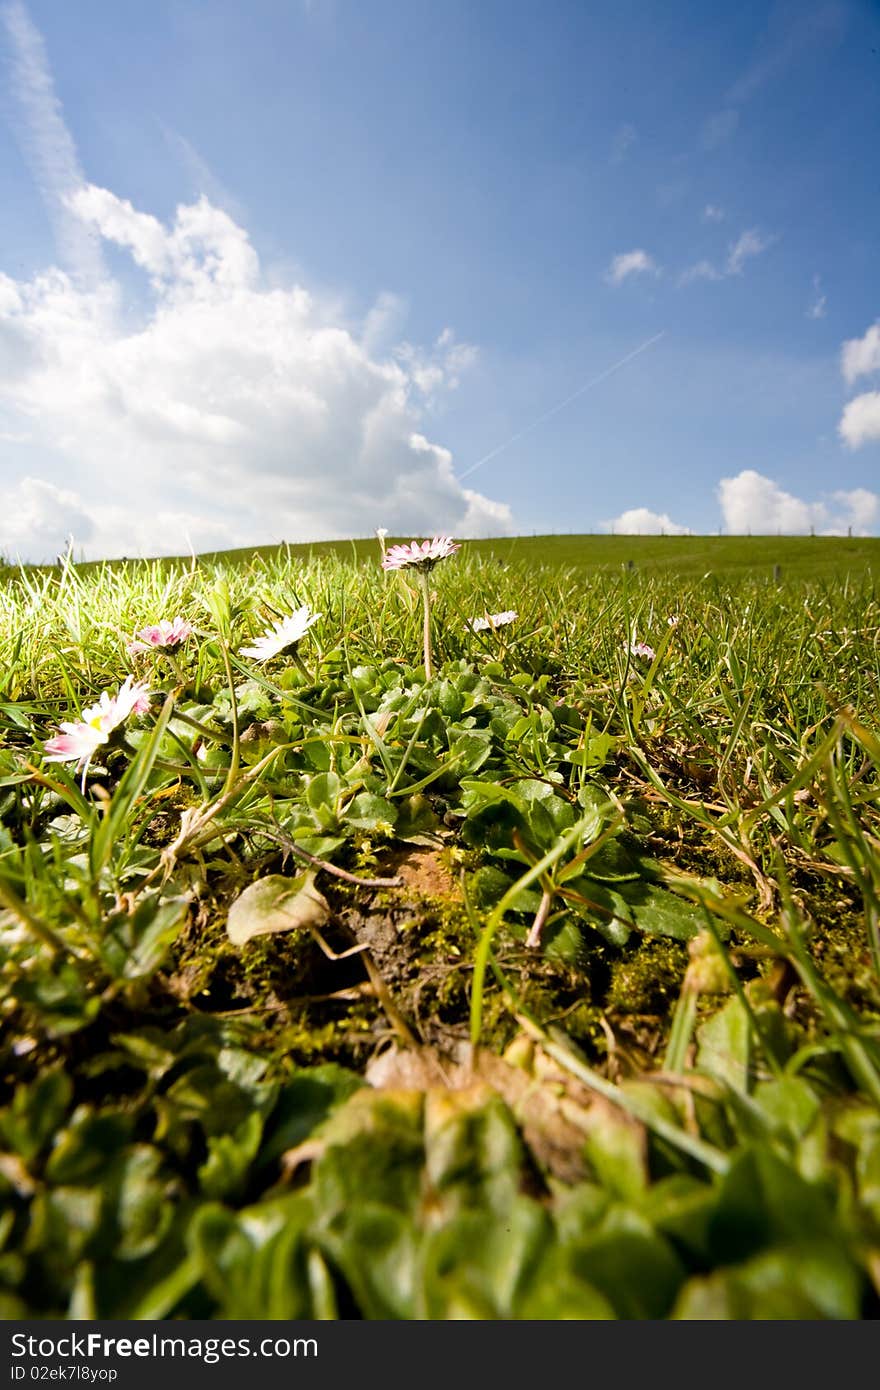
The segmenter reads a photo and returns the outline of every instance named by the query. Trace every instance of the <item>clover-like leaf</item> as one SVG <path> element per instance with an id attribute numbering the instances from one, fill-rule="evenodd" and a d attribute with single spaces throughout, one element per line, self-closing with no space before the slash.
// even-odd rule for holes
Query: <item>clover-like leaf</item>
<path id="1" fill-rule="evenodd" d="M 282 875 L 269 875 L 254 882 L 233 901 L 229 910 L 226 926 L 227 935 L 234 945 L 244 945 L 255 936 L 322 926 L 330 916 L 329 903 L 314 885 L 315 871 L 307 871 L 293 878 Z"/>

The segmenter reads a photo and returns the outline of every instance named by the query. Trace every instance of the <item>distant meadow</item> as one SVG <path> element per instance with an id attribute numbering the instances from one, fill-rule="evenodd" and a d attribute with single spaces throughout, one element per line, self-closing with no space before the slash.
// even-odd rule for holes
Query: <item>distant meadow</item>
<path id="1" fill-rule="evenodd" d="M 0 585 L 0 1012 L 0 1192 L 0 1311 L 5 1318 L 864 1319 L 880 1314 L 880 605 L 876 587 L 880 540 L 819 537 L 522 536 L 492 541 L 387 536 L 184 557 L 6 567 Z"/>

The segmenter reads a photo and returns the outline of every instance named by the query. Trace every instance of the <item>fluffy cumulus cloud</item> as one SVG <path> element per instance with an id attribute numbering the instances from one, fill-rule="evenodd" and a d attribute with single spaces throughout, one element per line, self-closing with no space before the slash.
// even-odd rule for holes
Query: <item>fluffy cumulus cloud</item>
<path id="1" fill-rule="evenodd" d="M 840 436 L 849 447 L 856 448 L 873 441 L 880 441 L 880 391 L 873 391 L 859 394 L 845 406 L 838 428 Z"/>
<path id="2" fill-rule="evenodd" d="M 690 528 L 676 523 L 665 513 L 657 513 L 643 506 L 625 511 L 616 518 L 602 522 L 601 528 L 614 534 L 658 535 L 683 535 L 692 534 Z"/>
<path id="3" fill-rule="evenodd" d="M 633 275 L 649 274 L 654 275 L 659 274 L 659 268 L 651 255 L 642 249 L 636 249 L 629 252 L 617 254 L 612 260 L 604 278 L 612 285 L 617 286 Z"/>
<path id="4" fill-rule="evenodd" d="M 811 532 L 826 535 L 870 535 L 875 533 L 880 516 L 880 496 L 866 489 L 832 491 L 826 500 L 806 501 L 784 490 L 775 481 L 750 468 L 720 482 L 716 493 L 721 506 L 725 531 L 731 534 L 807 534 Z"/>
<path id="5" fill-rule="evenodd" d="M 424 437 L 426 409 L 456 384 L 476 353 L 445 329 L 428 351 L 406 344 L 377 353 L 377 308 L 357 332 L 302 285 L 269 286 L 245 230 L 205 198 L 180 208 L 168 226 L 105 189 L 85 184 L 67 197 L 68 213 L 103 242 L 125 250 L 141 273 L 141 311 L 133 315 L 130 287 L 104 273 L 90 279 L 52 268 L 24 283 L 0 274 L 0 459 L 8 482 L 0 525 L 0 551 L 31 560 L 61 549 L 70 533 L 84 555 L 177 553 L 185 549 L 371 534 L 376 525 L 415 535 L 442 531 L 474 536 L 510 532 L 513 522 L 507 506 L 459 485 L 450 454 Z M 34 460 L 51 460 L 52 483 L 35 481 Z"/>
<path id="6" fill-rule="evenodd" d="M 880 320 L 869 328 L 861 339 L 850 340 L 844 343 L 841 358 L 842 371 L 845 380 L 849 386 L 860 376 L 880 373 Z"/>
<path id="7" fill-rule="evenodd" d="M 867 443 L 880 441 L 880 390 L 869 390 L 852 398 L 844 408 L 838 427 L 838 433 L 848 447 L 857 448 Z M 841 356 L 841 371 L 848 386 L 862 377 L 880 377 L 880 320 L 870 326 L 862 338 L 845 341 Z"/>
<path id="8" fill-rule="evenodd" d="M 76 534 L 84 543 L 91 539 L 95 529 L 94 522 L 75 493 L 35 478 L 25 477 L 14 486 L 0 492 L 0 506 L 2 510 L 2 531 L 5 542 L 4 549 L 11 555 L 33 552 L 44 558 L 53 558 L 63 550 L 67 541 Z"/>

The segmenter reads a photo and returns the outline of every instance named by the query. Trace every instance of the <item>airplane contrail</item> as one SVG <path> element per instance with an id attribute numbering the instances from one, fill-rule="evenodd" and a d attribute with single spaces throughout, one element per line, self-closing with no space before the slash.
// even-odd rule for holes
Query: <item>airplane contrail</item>
<path id="1" fill-rule="evenodd" d="M 666 330 L 662 330 L 619 361 L 583 385 L 566 398 L 538 417 L 503 443 L 492 450 L 458 476 L 461 481 L 521 438 L 531 430 L 557 413 L 587 391 L 600 383 L 646 350 L 665 335 Z"/>

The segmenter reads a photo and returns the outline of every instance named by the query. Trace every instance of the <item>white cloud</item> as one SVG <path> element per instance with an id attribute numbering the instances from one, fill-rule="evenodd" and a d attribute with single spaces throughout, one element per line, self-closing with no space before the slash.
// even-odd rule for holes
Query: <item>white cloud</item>
<path id="1" fill-rule="evenodd" d="M 737 275 L 742 273 L 744 265 L 747 260 L 764 252 L 772 243 L 775 238 L 763 236 L 757 229 L 750 229 L 743 232 L 735 243 L 730 247 L 725 269 L 726 275 Z"/>
<path id="2" fill-rule="evenodd" d="M 722 274 L 709 260 L 703 259 L 684 270 L 678 277 L 678 285 L 683 286 L 698 280 L 716 281 L 722 278 Z"/>
<path id="3" fill-rule="evenodd" d="M 842 505 L 845 524 L 857 535 L 870 535 L 875 533 L 880 519 L 880 496 L 866 489 L 861 488 L 848 491 L 837 491 L 832 494 L 833 499 Z"/>
<path id="4" fill-rule="evenodd" d="M 762 253 L 772 245 L 776 238 L 772 236 L 766 236 L 756 229 L 749 229 L 741 233 L 736 241 L 730 243 L 726 260 L 720 268 L 707 259 L 703 259 L 682 271 L 678 276 L 677 285 L 681 287 L 698 280 L 718 281 L 733 276 L 741 275 L 748 260 Z"/>
<path id="5" fill-rule="evenodd" d="M 838 425 L 838 433 L 848 447 L 857 448 L 866 443 L 880 439 L 880 391 L 874 390 L 859 394 L 847 403 Z M 880 373 L 880 320 L 869 327 L 862 338 L 844 341 L 841 356 L 841 370 L 846 383 L 851 384 L 860 377 Z"/>
<path id="6" fill-rule="evenodd" d="M 183 135 L 160 120 L 158 125 L 171 152 L 177 159 L 188 178 L 191 191 L 197 197 L 206 196 L 214 206 L 221 207 L 240 222 L 246 221 L 245 207 L 225 186 L 192 143 Z"/>
<path id="7" fill-rule="evenodd" d="M 841 363 L 844 378 L 849 385 L 860 376 L 880 372 L 880 320 L 869 327 L 862 339 L 847 340 L 843 345 Z"/>
<path id="8" fill-rule="evenodd" d="M 880 440 L 880 390 L 861 394 L 850 401 L 846 406 L 838 426 L 838 433 L 850 448 L 856 448 L 871 441 Z"/>
<path id="9" fill-rule="evenodd" d="M 157 539 L 163 532 L 174 542 L 167 549 L 176 553 L 231 548 L 238 544 L 234 522 L 213 521 L 194 513 L 166 509 L 135 516 L 124 505 L 97 503 L 87 506 L 77 492 L 28 476 L 0 492 L 0 553 L 8 560 L 50 564 L 72 544 L 75 558 L 129 555 L 133 557 L 164 552 Z"/>
<path id="10" fill-rule="evenodd" d="M 4 558 L 11 560 L 26 559 L 32 556 L 41 561 L 52 561 L 64 550 L 71 535 L 76 535 L 85 541 L 90 539 L 94 530 L 94 523 L 82 506 L 79 498 L 72 492 L 30 477 L 25 477 L 15 486 L 0 494 L 0 506 L 2 510 L 2 551 Z"/>
<path id="11" fill-rule="evenodd" d="M 246 231 L 206 199 L 179 207 L 170 227 L 104 189 L 86 185 L 68 198 L 69 209 L 104 239 L 126 249 L 147 279 L 147 304 L 138 323 L 131 322 L 130 296 L 108 275 L 89 289 L 54 267 L 26 282 L 0 275 L 0 434 L 28 436 L 28 455 L 0 439 L 0 466 L 7 477 L 52 473 L 57 494 L 39 493 L 43 519 L 33 527 L 42 552 L 70 529 L 87 556 L 179 553 L 204 543 L 208 548 L 371 534 L 377 524 L 414 535 L 446 531 L 471 536 L 509 532 L 514 524 L 507 505 L 460 486 L 447 452 L 423 439 L 424 411 L 455 385 L 476 354 L 446 328 L 428 352 L 408 344 L 380 356 L 369 349 L 377 341 L 377 320 L 396 307 L 382 300 L 355 333 L 338 314 L 301 285 L 267 286 Z M 23 546 L 26 537 L 12 505 L 0 518 L 0 551 Z M 20 511 L 36 516 L 33 487 L 22 482 L 25 494 L 10 489 Z"/>
<path id="12" fill-rule="evenodd" d="M 456 389 L 460 383 L 461 375 L 474 365 L 480 355 L 475 345 L 464 343 L 457 343 L 452 329 L 448 327 L 440 333 L 429 353 L 407 342 L 400 343 L 393 350 L 393 357 L 404 366 L 412 383 L 424 396 L 429 397 L 438 389 Z"/>
<path id="13" fill-rule="evenodd" d="M 611 285 L 620 285 L 628 276 L 647 273 L 655 275 L 659 274 L 659 268 L 651 255 L 642 249 L 636 249 L 630 252 L 617 254 L 613 259 L 606 273 L 605 278 Z"/>
<path id="14" fill-rule="evenodd" d="M 630 123 L 624 123 L 619 127 L 614 136 L 612 142 L 610 159 L 612 164 L 618 164 L 623 160 L 631 147 L 639 139 L 636 127 Z"/>
<path id="15" fill-rule="evenodd" d="M 627 510 L 617 517 L 600 523 L 602 529 L 617 534 L 666 535 L 681 535 L 692 534 L 691 529 L 675 522 L 665 513 L 660 514 L 644 507 L 640 507 Z"/>
<path id="16" fill-rule="evenodd" d="M 808 318 L 815 320 L 825 318 L 826 312 L 827 296 L 821 292 L 821 281 L 819 275 L 814 275 L 813 280 L 813 298 L 806 312 Z"/>
<path id="17" fill-rule="evenodd" d="M 369 355 L 391 351 L 403 329 L 408 310 L 407 302 L 400 296 L 388 291 L 382 291 L 364 319 L 360 340 L 363 350 Z"/>
<path id="18" fill-rule="evenodd" d="M 70 216 L 65 206 L 65 197 L 84 182 L 74 143 L 63 119 L 62 109 L 55 92 L 44 41 L 32 23 L 21 0 L 9 0 L 0 11 L 11 46 L 11 89 L 16 108 L 16 133 L 52 221 L 58 251 L 64 265 L 70 270 L 92 280 L 101 274 L 102 264 L 98 241 L 82 222 Z"/>
<path id="19" fill-rule="evenodd" d="M 725 214 L 723 209 L 717 205 L 709 203 L 703 208 L 702 219 L 707 222 L 719 222 L 724 220 Z"/>
<path id="20" fill-rule="evenodd" d="M 460 485 L 448 452 L 424 438 L 423 418 L 475 359 L 476 349 L 443 330 L 429 351 L 388 341 L 402 317 L 398 300 L 383 295 L 361 324 L 351 325 L 343 309 L 297 284 L 266 277 L 234 206 L 221 210 L 208 196 L 178 207 L 170 226 L 103 188 L 86 183 L 54 89 L 44 44 L 20 0 L 9 0 L 0 10 L 12 47 L 12 86 L 17 98 L 23 147 L 55 222 L 63 268 L 50 266 L 26 282 L 0 273 L 0 474 L 5 482 L 0 519 L 0 550 L 26 560 L 49 558 L 71 535 L 85 557 L 175 553 L 183 550 L 372 534 L 377 524 L 416 536 L 442 531 L 472 536 L 510 532 L 514 525 L 508 506 Z M 115 279 L 107 272 L 101 248 L 106 241 L 124 249 L 147 281 L 140 295 L 132 295 L 128 269 Z"/>
<path id="21" fill-rule="evenodd" d="M 721 479 L 716 491 L 722 510 L 725 531 L 730 534 L 806 534 L 812 531 L 827 535 L 843 535 L 849 530 L 858 535 L 872 534 L 880 512 L 880 497 L 864 489 L 832 492 L 829 503 L 822 501 L 806 501 L 787 492 L 774 481 L 749 468 L 730 478 Z"/>

